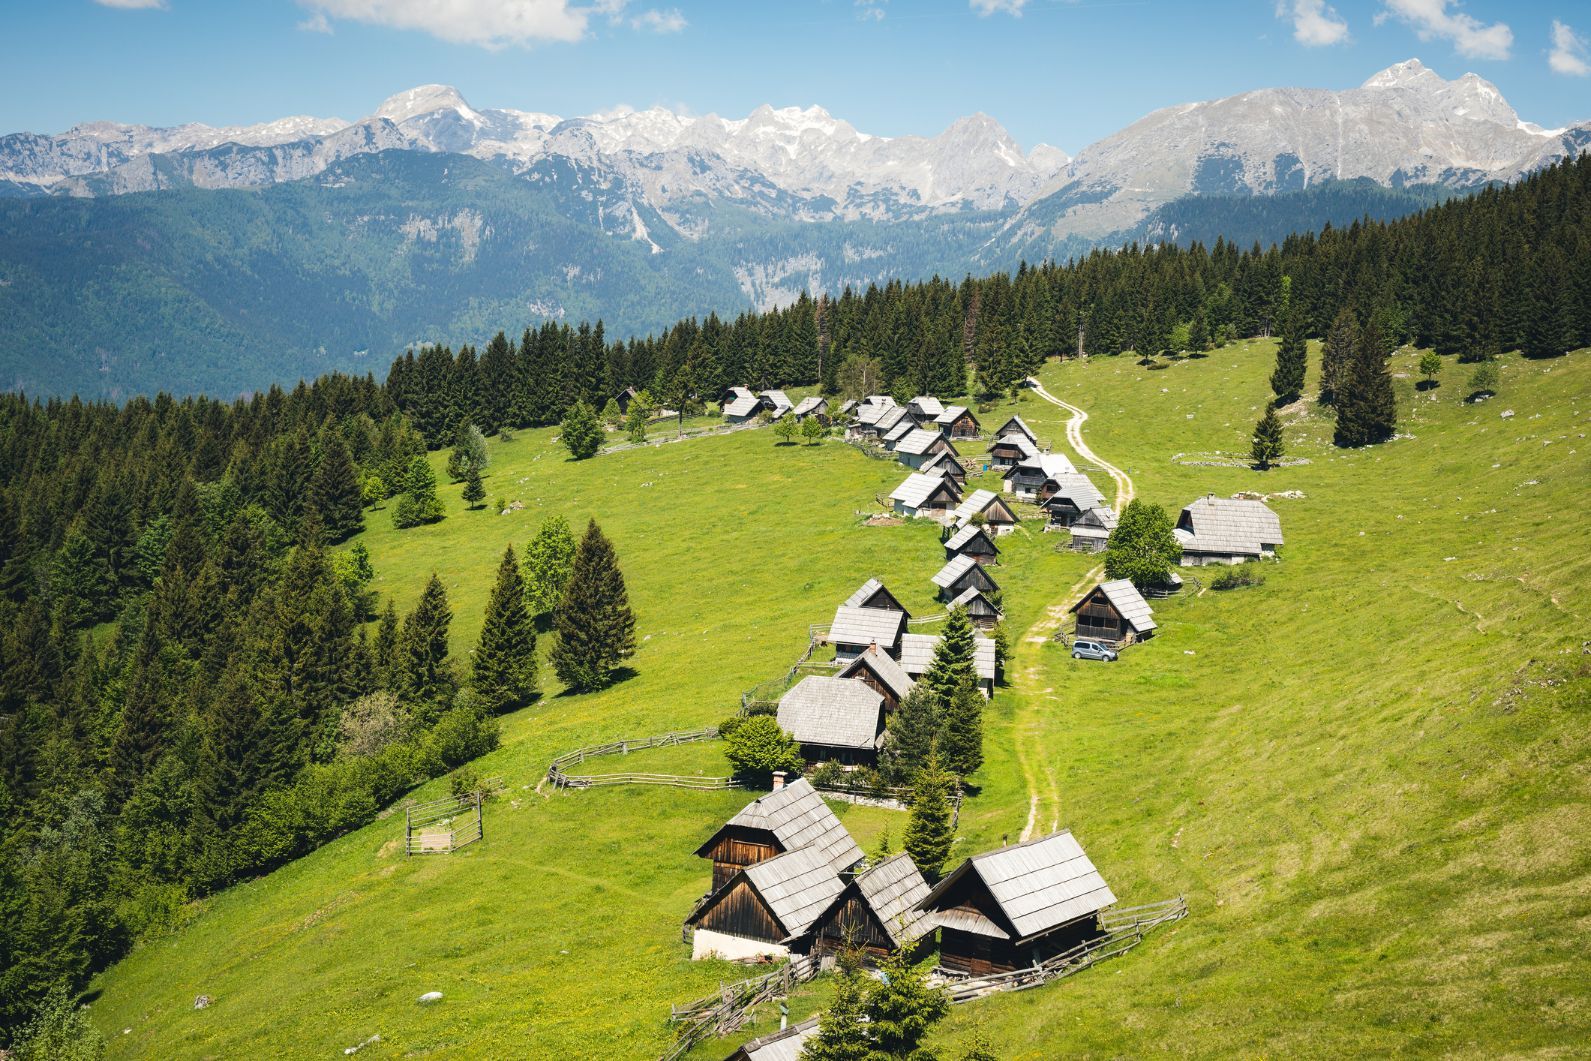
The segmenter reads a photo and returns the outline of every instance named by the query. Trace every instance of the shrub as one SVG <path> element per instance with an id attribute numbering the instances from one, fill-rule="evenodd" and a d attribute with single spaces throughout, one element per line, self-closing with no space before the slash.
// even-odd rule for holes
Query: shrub
<path id="1" fill-rule="evenodd" d="M 814 786 L 829 786 L 834 787 L 843 786 L 849 783 L 847 773 L 836 761 L 826 761 L 809 775 L 809 779 Z"/>
<path id="2" fill-rule="evenodd" d="M 1245 563 L 1224 569 L 1211 580 L 1211 588 L 1215 590 L 1225 590 L 1263 585 L 1266 577 L 1258 569 L 1258 564 Z"/>
<path id="3" fill-rule="evenodd" d="M 776 720 L 770 716 L 754 716 L 744 720 L 727 739 L 726 756 L 734 769 L 736 776 L 755 784 L 767 785 L 775 771 L 782 771 L 794 775 L 800 772 L 804 764 L 795 741 L 780 728 Z"/>

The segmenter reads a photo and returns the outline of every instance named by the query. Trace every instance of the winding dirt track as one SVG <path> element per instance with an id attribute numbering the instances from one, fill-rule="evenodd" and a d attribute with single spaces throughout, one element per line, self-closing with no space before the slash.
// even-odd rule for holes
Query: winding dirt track
<path id="1" fill-rule="evenodd" d="M 1032 646 L 1047 644 L 1066 618 L 1070 606 L 1085 589 L 1100 578 L 1103 566 L 1094 568 L 1079 580 L 1029 628 L 1016 650 L 1024 657 L 1012 683 L 1019 695 L 1013 726 L 1018 760 L 1027 783 L 1030 807 L 1020 840 L 1032 839 L 1046 819 L 1048 832 L 1060 827 L 1060 786 L 1036 736 L 1042 720 L 1041 702 L 1054 698 L 1052 689 L 1040 688 L 1040 656 Z M 1101 458 L 1083 441 L 1082 426 L 1090 417 L 1086 411 L 1051 394 L 1035 378 L 1028 379 L 1029 386 L 1038 397 L 1072 413 L 1065 427 L 1068 446 L 1080 457 L 1110 474 L 1116 486 L 1115 511 L 1120 514 L 1135 495 L 1134 482 L 1124 471 Z"/>

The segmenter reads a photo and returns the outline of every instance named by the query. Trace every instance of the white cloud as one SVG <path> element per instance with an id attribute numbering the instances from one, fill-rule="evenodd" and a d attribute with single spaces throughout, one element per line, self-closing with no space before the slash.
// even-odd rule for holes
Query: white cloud
<path id="1" fill-rule="evenodd" d="M 1506 23 L 1499 22 L 1488 25 L 1468 14 L 1457 10 L 1455 0 L 1385 0 L 1386 10 L 1377 17 L 1378 25 L 1389 13 L 1411 26 L 1422 41 L 1442 39 L 1450 41 L 1459 53 L 1470 58 L 1509 59 L 1513 40 L 1512 31 Z"/>
<path id="2" fill-rule="evenodd" d="M 445 41 L 494 48 L 540 41 L 577 41 L 584 37 L 592 14 L 610 14 L 624 5 L 609 3 L 580 6 L 565 0 L 299 0 L 312 13 L 308 21 L 342 19 L 401 29 L 422 31 Z"/>
<path id="3" fill-rule="evenodd" d="M 316 11 L 297 24 L 297 28 L 304 31 L 331 35 L 334 31 L 324 12 Z"/>
<path id="4" fill-rule="evenodd" d="M 97 4 L 104 7 L 126 10 L 164 9 L 167 5 L 165 0 L 94 0 Z"/>
<path id="5" fill-rule="evenodd" d="M 1549 66 L 1554 72 L 1565 75 L 1583 77 L 1591 75 L 1591 64 L 1588 60 L 1588 50 L 1587 41 L 1566 24 L 1554 19 L 1551 32 L 1553 48 L 1549 56 Z"/>
<path id="6" fill-rule="evenodd" d="M 687 21 L 678 9 L 663 10 L 646 10 L 630 20 L 630 24 L 633 29 L 650 31 L 663 34 L 676 33 L 687 27 Z"/>
<path id="7" fill-rule="evenodd" d="M 1029 0 L 969 0 L 970 7 L 981 16 L 988 16 L 998 12 L 1006 13 L 1019 17 Z"/>
<path id="8" fill-rule="evenodd" d="M 1278 18 L 1290 18 L 1294 27 L 1293 37 L 1300 43 L 1310 47 L 1328 46 L 1344 42 L 1348 39 L 1348 24 L 1323 0 L 1279 0 L 1276 11 Z"/>
<path id="9" fill-rule="evenodd" d="M 855 4 L 858 9 L 857 18 L 864 21 L 883 21 L 886 16 L 885 6 L 889 0 L 854 0 Z"/>

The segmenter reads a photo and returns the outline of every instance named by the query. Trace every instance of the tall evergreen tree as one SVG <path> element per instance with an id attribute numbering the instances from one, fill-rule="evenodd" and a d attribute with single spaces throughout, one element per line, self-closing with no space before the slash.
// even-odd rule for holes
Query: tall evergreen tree
<path id="1" fill-rule="evenodd" d="M 437 494 L 437 485 L 435 476 L 426 457 L 419 455 L 414 457 L 408 470 L 405 491 L 394 507 L 393 523 L 399 530 L 438 521 L 444 517 L 443 504 Z"/>
<path id="2" fill-rule="evenodd" d="M 1266 410 L 1254 429 L 1251 446 L 1251 458 L 1261 470 L 1267 470 L 1283 457 L 1285 451 L 1282 424 L 1276 413 L 1275 403 L 1267 404 Z"/>
<path id="3" fill-rule="evenodd" d="M 1338 414 L 1333 443 L 1340 447 L 1356 447 L 1380 443 L 1392 438 L 1396 431 L 1396 401 L 1387 361 L 1387 353 L 1378 324 L 1373 320 L 1363 329 L 1358 347 L 1348 369 L 1337 403 Z"/>
<path id="4" fill-rule="evenodd" d="M 469 509 L 473 510 L 484 500 L 486 493 L 482 480 L 479 467 L 471 463 L 466 470 L 462 498 Z"/>
<path id="5" fill-rule="evenodd" d="M 321 453 L 310 483 L 310 506 L 319 518 L 326 540 L 333 543 L 345 540 L 363 529 L 363 488 L 347 446 L 337 434 L 328 431 L 321 442 Z"/>
<path id="6" fill-rule="evenodd" d="M 895 784 L 909 783 L 928 760 L 940 728 L 940 699 L 923 682 L 917 682 L 888 720 L 888 736 L 882 755 L 886 773 Z"/>
<path id="7" fill-rule="evenodd" d="M 582 400 L 575 403 L 564 417 L 560 432 L 561 438 L 574 460 L 584 460 L 596 455 L 601 445 L 603 434 L 602 426 L 592 408 Z"/>
<path id="8" fill-rule="evenodd" d="M 874 1057 L 907 1059 L 923 1061 L 930 1055 L 923 1043 L 932 1028 L 949 1014 L 950 1003 L 944 989 L 928 984 L 928 965 L 915 963 L 905 950 L 897 950 L 882 961 L 879 979 L 870 988 L 865 1008 L 868 1036 L 873 1045 Z"/>
<path id="9" fill-rule="evenodd" d="M 535 696 L 537 689 L 536 632 L 525 603 L 525 588 L 512 546 L 505 550 L 487 608 L 485 623 L 473 660 L 472 685 L 493 711 L 504 711 L 527 703 Z"/>
<path id="10" fill-rule="evenodd" d="M 941 713 L 941 724 L 938 739 L 938 749 L 946 769 L 962 778 L 968 777 L 980 767 L 983 761 L 983 720 L 984 698 L 972 684 L 963 684 L 945 701 Z"/>
<path id="11" fill-rule="evenodd" d="M 1280 313 L 1280 336 L 1275 365 L 1270 381 L 1278 405 L 1290 404 L 1301 396 L 1306 372 L 1307 344 L 1305 339 L 1303 315 L 1291 296 L 1291 277 L 1283 277 Z"/>
<path id="12" fill-rule="evenodd" d="M 975 660 L 976 635 L 964 608 L 951 608 L 946 624 L 936 645 L 932 662 L 918 681 L 937 697 L 941 705 L 945 705 L 962 688 L 975 687 L 977 679 Z"/>
<path id="13" fill-rule="evenodd" d="M 863 1021 L 868 990 L 862 972 L 862 959 L 859 951 L 851 947 L 844 947 L 837 956 L 834 983 L 835 991 L 832 1003 L 819 1019 L 817 1030 L 802 1046 L 801 1061 L 874 1061 L 875 1056 Z"/>
<path id="14" fill-rule="evenodd" d="M 1319 399 L 1322 404 L 1335 404 L 1358 346 L 1359 332 L 1357 319 L 1345 305 L 1338 313 L 1328 333 L 1322 349 L 1321 385 Z"/>
<path id="15" fill-rule="evenodd" d="M 903 847 L 923 874 L 931 881 L 937 880 L 949 855 L 954 838 L 951 806 L 948 793 L 950 783 L 941 768 L 937 752 L 931 752 L 913 787 L 912 801 L 903 840 Z"/>
<path id="16" fill-rule="evenodd" d="M 558 638 L 551 655 L 558 677 L 574 691 L 590 691 L 609 685 L 619 664 L 633 653 L 635 646 L 635 618 L 629 606 L 627 590 L 612 544 L 592 519 L 576 553 L 569 580 L 554 615 Z"/>
<path id="17" fill-rule="evenodd" d="M 450 701 L 457 688 L 457 680 L 449 654 L 449 632 L 452 614 L 445 589 L 437 576 L 433 573 L 415 609 L 404 620 L 399 645 L 399 692 L 406 698 L 417 703 L 442 704 Z"/>

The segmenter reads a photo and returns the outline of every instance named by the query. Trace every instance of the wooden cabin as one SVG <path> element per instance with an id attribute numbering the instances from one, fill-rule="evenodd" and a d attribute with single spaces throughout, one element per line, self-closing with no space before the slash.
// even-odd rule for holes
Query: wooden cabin
<path id="1" fill-rule="evenodd" d="M 616 405 L 621 415 L 628 413 L 630 405 L 640 392 L 633 386 L 629 386 L 617 394 L 614 399 Z"/>
<path id="2" fill-rule="evenodd" d="M 1102 935 L 1097 915 L 1117 899 L 1069 831 L 1064 831 L 969 858 L 938 883 L 917 906 L 940 925 L 940 967 L 949 974 L 981 976 L 1029 967 Z"/>
<path id="3" fill-rule="evenodd" d="M 959 490 L 964 489 L 967 477 L 967 471 L 958 457 L 953 456 L 948 452 L 942 452 L 928 459 L 918 470 L 924 474 L 941 476 L 951 479 Z"/>
<path id="4" fill-rule="evenodd" d="M 754 420 L 764 411 L 771 411 L 772 405 L 768 398 L 747 392 L 745 395 L 737 396 L 722 407 L 725 421 L 731 424 L 741 424 Z"/>
<path id="5" fill-rule="evenodd" d="M 895 424 L 880 436 L 880 441 L 885 449 L 893 452 L 904 439 L 913 434 L 918 430 L 914 423 L 906 416 L 902 416 Z"/>
<path id="6" fill-rule="evenodd" d="M 1279 518 L 1275 512 L 1261 501 L 1218 498 L 1211 494 L 1197 500 L 1183 509 L 1173 533 L 1183 548 L 1181 566 L 1200 566 L 1210 564 L 1233 564 L 1274 556 L 1283 542 Z"/>
<path id="7" fill-rule="evenodd" d="M 784 391 L 775 389 L 762 392 L 760 396 L 766 401 L 772 418 L 776 420 L 790 412 L 795 407 Z"/>
<path id="8" fill-rule="evenodd" d="M 1085 474 L 1074 473 L 1057 476 L 1043 484 L 1040 491 L 1040 502 L 1046 513 L 1046 530 L 1068 528 L 1084 513 L 1092 509 L 1103 507 L 1105 503 L 1103 496 Z"/>
<path id="9" fill-rule="evenodd" d="M 906 612 L 870 607 L 854 607 L 842 604 L 837 610 L 825 639 L 835 647 L 836 659 L 847 662 L 867 650 L 869 646 L 876 645 L 892 656 L 898 655 L 898 645 L 907 625 Z"/>
<path id="10" fill-rule="evenodd" d="M 882 699 L 886 714 L 894 711 L 914 686 L 914 682 L 895 659 L 876 645 L 871 645 L 842 668 L 837 675 L 841 678 L 859 680 L 878 692 Z"/>
<path id="11" fill-rule="evenodd" d="M 934 424 L 940 432 L 950 439 L 973 439 L 978 437 L 981 426 L 975 414 L 965 406 L 953 405 L 945 408 L 934 420 Z"/>
<path id="12" fill-rule="evenodd" d="M 984 592 L 975 586 L 970 586 L 950 603 L 950 607 L 964 609 L 972 624 L 981 629 L 991 629 L 1003 621 L 1003 612 Z"/>
<path id="13" fill-rule="evenodd" d="M 945 408 L 937 397 L 925 395 L 921 395 L 914 398 L 909 402 L 907 407 L 914 420 L 920 425 L 932 423 L 937 417 L 943 413 Z"/>
<path id="14" fill-rule="evenodd" d="M 943 436 L 937 432 L 918 428 L 910 431 L 893 444 L 893 450 L 900 461 L 909 467 L 919 469 L 929 461 L 941 455 L 947 455 L 953 459 L 959 455 L 952 444 Z"/>
<path id="15" fill-rule="evenodd" d="M 1101 583 L 1089 592 L 1069 610 L 1077 616 L 1075 637 L 1103 641 L 1114 645 L 1128 644 L 1152 637 L 1156 628 L 1151 609 L 1135 586 L 1125 579 Z"/>
<path id="16" fill-rule="evenodd" d="M 1071 537 L 1071 547 L 1074 551 L 1095 553 L 1105 551 L 1110 535 L 1117 525 L 1115 513 L 1111 509 L 1101 506 L 1089 510 L 1074 518 L 1070 525 Z"/>
<path id="17" fill-rule="evenodd" d="M 923 517 L 945 519 L 961 500 L 960 490 L 952 479 L 942 476 L 912 473 L 890 496 L 896 514 L 907 517 Z"/>
<path id="18" fill-rule="evenodd" d="M 1036 458 L 1039 454 L 1037 446 L 1027 436 L 1012 433 L 998 436 L 991 445 L 988 453 L 990 467 L 1003 471 L 1024 460 Z"/>
<path id="19" fill-rule="evenodd" d="M 891 406 L 882 409 L 869 426 L 870 434 L 882 442 L 886 437 L 900 429 L 897 437 L 914 428 L 915 424 L 908 415 L 905 407 Z"/>
<path id="20" fill-rule="evenodd" d="M 813 924 L 812 951 L 822 954 L 837 953 L 848 945 L 856 946 L 867 957 L 880 960 L 899 950 L 915 947 L 932 935 L 935 926 L 930 916 L 915 908 L 929 893 L 929 886 L 910 856 L 903 852 L 882 861 L 854 877 Z"/>
<path id="21" fill-rule="evenodd" d="M 994 565 L 998 563 L 999 549 L 993 537 L 984 525 L 970 523 L 951 534 L 944 542 L 946 561 L 961 555 L 969 556 L 979 564 Z"/>
<path id="22" fill-rule="evenodd" d="M 1058 453 L 1044 453 L 1024 458 L 1005 470 L 1002 490 L 1024 500 L 1043 501 L 1045 486 L 1060 477 L 1075 472 L 1075 468 L 1067 457 Z"/>
<path id="23" fill-rule="evenodd" d="M 875 577 L 867 580 L 842 603 L 847 607 L 856 608 L 874 608 L 905 613 L 909 620 L 910 614 L 880 580 Z"/>
<path id="24" fill-rule="evenodd" d="M 860 402 L 856 399 L 847 399 L 840 405 L 840 417 L 851 417 L 859 406 Z"/>
<path id="25" fill-rule="evenodd" d="M 863 858 L 863 854 L 833 812 L 804 777 L 785 785 L 776 774 L 774 791 L 751 801 L 696 851 L 697 856 L 713 860 L 712 891 L 717 891 L 740 870 L 790 850 L 811 846 L 825 852 L 837 873 L 849 869 Z"/>
<path id="26" fill-rule="evenodd" d="M 1019 416 L 1011 416 L 995 433 L 997 438 L 1010 434 L 1017 434 L 1025 437 L 1037 448 L 1037 436 Z"/>
<path id="27" fill-rule="evenodd" d="M 826 425 L 829 421 L 827 399 L 821 396 L 816 395 L 806 397 L 796 404 L 791 414 L 797 421 L 802 421 L 809 417 L 816 417 L 821 423 Z"/>
<path id="28" fill-rule="evenodd" d="M 714 957 L 740 961 L 806 952 L 811 924 L 845 888 L 841 877 L 821 848 L 803 846 L 742 868 L 701 901 L 685 922 L 693 930 L 693 960 Z"/>
<path id="29" fill-rule="evenodd" d="M 951 558 L 932 578 L 932 582 L 938 589 L 938 599 L 947 602 L 952 601 L 971 588 L 987 593 L 997 593 L 999 588 L 986 568 L 971 556 L 959 555 Z"/>
<path id="30" fill-rule="evenodd" d="M 933 660 L 935 650 L 940 640 L 940 635 L 906 633 L 901 637 L 899 661 L 903 670 L 915 681 L 928 670 Z M 996 647 L 992 639 L 978 634 L 974 640 L 974 666 L 980 691 L 986 697 L 992 697 L 998 674 Z"/>
<path id="31" fill-rule="evenodd" d="M 754 392 L 748 388 L 741 386 L 728 386 L 718 396 L 719 405 L 726 406 L 738 399 L 756 396 Z"/>
<path id="32" fill-rule="evenodd" d="M 777 710 L 778 725 L 799 744 L 803 758 L 809 764 L 835 762 L 845 766 L 875 766 L 885 727 L 884 697 L 867 682 L 851 678 L 813 675 L 804 678 L 781 697 Z M 868 651 L 878 652 L 875 644 Z"/>
<path id="33" fill-rule="evenodd" d="M 993 534 L 997 536 L 1010 532 L 1020 522 L 1015 512 L 1001 496 L 991 491 L 979 489 L 963 500 L 952 513 L 952 524 L 958 528 L 976 522 L 976 517 L 982 516 L 984 526 Z"/>

